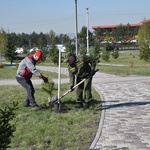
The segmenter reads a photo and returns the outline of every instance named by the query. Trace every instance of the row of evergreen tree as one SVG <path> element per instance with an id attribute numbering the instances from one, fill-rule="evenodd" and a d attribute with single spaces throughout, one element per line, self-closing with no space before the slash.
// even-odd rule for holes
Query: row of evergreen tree
<path id="1" fill-rule="evenodd" d="M 55 63 L 57 63 L 58 59 L 58 50 L 56 46 L 56 44 L 63 44 L 66 48 L 66 52 L 71 52 L 75 53 L 75 39 L 74 37 L 70 37 L 66 34 L 64 34 L 56 35 L 54 31 L 52 30 L 48 33 L 44 34 L 42 32 L 38 34 L 39 33 L 34 32 L 30 34 L 22 33 L 18 34 L 14 33 L 7 33 L 2 29 L 1 28 L 0 35 L 0 52 L 9 60 L 13 60 L 14 56 L 16 55 L 15 51 L 17 46 L 18 47 L 23 47 L 25 51 L 23 52 L 26 52 L 33 47 L 37 47 L 43 51 L 47 50 L 45 49 L 47 45 L 51 45 L 51 49 L 47 52 L 50 57 L 54 57 L 50 59 Z M 141 33 L 139 31 L 144 24 L 148 26 L 149 22 L 148 22 L 143 24 L 140 28 L 140 29 L 138 27 L 134 28 L 129 25 L 129 24 L 126 26 L 120 25 L 116 28 L 109 31 L 110 30 L 105 30 L 100 28 L 96 30 L 93 32 L 90 31 L 88 32 L 90 52 L 92 56 L 97 58 L 97 62 L 100 59 L 96 57 L 100 55 L 99 54 L 101 49 L 100 46 L 100 42 L 103 40 L 110 42 L 110 41 L 115 43 L 117 39 L 117 41 L 128 42 L 136 36 L 140 38 L 142 36 L 137 34 Z M 82 53 L 86 53 L 87 41 L 87 29 L 84 25 L 81 30 L 78 34 L 78 50 L 80 54 Z"/>

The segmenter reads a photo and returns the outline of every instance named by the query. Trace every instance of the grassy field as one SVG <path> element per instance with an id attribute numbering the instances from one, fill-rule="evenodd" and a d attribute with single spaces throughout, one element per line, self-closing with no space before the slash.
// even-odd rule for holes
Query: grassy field
<path id="1" fill-rule="evenodd" d="M 147 61 L 141 60 L 139 58 L 139 53 L 120 53 L 118 59 L 113 59 L 111 56 L 109 62 L 104 62 L 103 59 L 97 67 L 98 69 L 99 67 L 100 72 L 103 72 L 117 75 L 124 76 L 133 75 L 146 76 L 150 76 L 150 62 L 145 62 Z"/>
<path id="2" fill-rule="evenodd" d="M 7 105 L 11 105 L 12 101 L 17 100 L 20 102 L 18 108 L 16 112 L 16 119 L 13 121 L 16 121 L 16 130 L 13 136 L 10 150 L 24 150 L 28 149 L 33 150 L 63 150 L 67 149 L 70 150 L 87 150 L 93 140 L 97 130 L 101 114 L 100 108 L 101 108 L 100 98 L 98 94 L 93 90 L 93 100 L 92 105 L 90 109 L 85 111 L 75 108 L 75 98 L 74 91 L 62 99 L 62 103 L 64 106 L 62 113 L 56 113 L 51 109 L 43 109 L 39 111 L 34 111 L 30 108 L 26 108 L 22 107 L 22 103 L 24 98 L 26 94 L 24 90 L 23 90 L 21 86 L 1 86 L 0 94 L 1 98 L 0 101 L 0 106 L 3 107 Z M 48 107 L 48 94 L 42 91 L 39 85 L 35 86 L 36 91 L 35 98 L 39 105 L 46 104 Z M 68 90 L 68 84 L 63 84 L 61 92 Z M 57 88 L 56 86 L 53 93 L 57 93 Z"/>
<path id="3" fill-rule="evenodd" d="M 103 63 L 110 64 L 120 64 L 130 66 L 133 62 L 133 66 L 150 65 L 150 63 L 146 62 L 147 61 L 141 60 L 139 58 L 139 52 L 135 52 L 131 53 L 129 52 L 125 52 L 127 53 L 119 53 L 119 58 L 115 59 L 114 60 L 110 54 L 110 61 L 108 62 L 103 62 L 105 61 L 101 59 L 102 64 Z"/>
<path id="4" fill-rule="evenodd" d="M 12 137 L 11 148 L 7 148 L 10 150 L 68 150 L 87 150 L 94 138 L 97 131 L 101 114 L 101 104 L 100 97 L 98 93 L 97 94 L 93 88 L 92 92 L 93 96 L 93 100 L 90 109 L 84 111 L 80 109 L 75 108 L 75 92 L 70 93 L 63 98 L 62 99 L 63 110 L 62 113 L 55 113 L 53 109 L 48 109 L 44 108 L 39 111 L 34 111 L 30 108 L 24 108 L 22 105 L 23 101 L 26 96 L 26 93 L 23 88 L 19 85 L 15 86 L 1 86 L 0 95 L 1 99 L 0 100 L 0 108 L 11 105 L 13 101 L 19 101 L 18 109 L 16 111 L 16 119 L 12 120 L 16 123 L 16 130 L 14 133 L 14 137 Z M 41 85 L 35 85 L 35 97 L 38 104 L 42 106 L 44 105 L 48 105 L 48 99 L 49 95 L 41 89 Z M 0 69 L 0 79 L 10 79 L 8 78 L 14 79 L 16 71 L 16 67 L 5 67 Z M 61 95 L 68 90 L 68 84 L 61 84 Z M 53 95 L 57 95 L 57 85 L 54 86 Z M 54 73 L 50 73 L 52 78 L 56 78 L 58 74 Z M 49 72 L 42 72 L 45 74 L 49 75 Z"/>

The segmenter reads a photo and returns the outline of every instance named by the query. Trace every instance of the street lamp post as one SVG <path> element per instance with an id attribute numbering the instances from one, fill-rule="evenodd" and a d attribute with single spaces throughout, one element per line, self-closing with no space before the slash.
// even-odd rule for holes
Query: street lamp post
<path id="1" fill-rule="evenodd" d="M 89 55 L 89 37 L 88 33 L 89 27 L 89 8 L 86 8 L 87 12 L 86 18 L 87 24 L 87 38 L 86 36 L 87 42 L 87 55 Z"/>
<path id="2" fill-rule="evenodd" d="M 61 78 L 61 48 L 59 48 L 59 63 L 58 76 L 58 99 L 60 96 L 60 92 Z M 58 103 L 60 102 L 59 100 Z"/>
<path id="3" fill-rule="evenodd" d="M 78 36 L 77 38 L 78 28 L 77 15 L 77 0 L 75 0 L 75 19 L 76 17 L 75 26 L 75 30 L 76 44 L 76 57 L 78 54 Z"/>

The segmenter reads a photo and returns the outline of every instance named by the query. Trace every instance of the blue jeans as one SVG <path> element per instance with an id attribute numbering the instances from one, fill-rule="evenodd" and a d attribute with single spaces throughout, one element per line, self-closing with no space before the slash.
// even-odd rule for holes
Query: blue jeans
<path id="1" fill-rule="evenodd" d="M 34 95 L 35 91 L 32 83 L 30 79 L 26 79 L 25 77 L 16 77 L 17 82 L 24 87 L 27 93 L 27 96 L 24 102 L 24 104 L 30 104 L 32 106 L 36 106 L 37 104 L 35 100 Z"/>

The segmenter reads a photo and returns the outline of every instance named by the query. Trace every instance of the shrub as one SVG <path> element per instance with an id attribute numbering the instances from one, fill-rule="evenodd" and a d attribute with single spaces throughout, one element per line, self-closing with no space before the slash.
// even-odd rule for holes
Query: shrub
<path id="1" fill-rule="evenodd" d="M 119 57 L 119 52 L 117 48 L 115 48 L 112 54 L 112 56 L 115 60 L 116 59 Z"/>
<path id="2" fill-rule="evenodd" d="M 6 150 L 9 146 L 9 145 L 11 142 L 11 137 L 13 136 L 13 132 L 16 130 L 15 123 L 14 125 L 11 121 L 15 118 L 15 114 L 14 112 L 16 109 L 17 104 L 18 106 L 18 102 L 13 102 L 13 105 L 11 107 L 7 106 L 2 109 L 0 109 L 0 148 L 4 150 Z"/>
<path id="3" fill-rule="evenodd" d="M 1 62 L 0 67 L 0 68 L 4 68 L 4 66 Z"/>
<path id="4" fill-rule="evenodd" d="M 94 48 L 93 46 L 90 50 L 90 57 L 94 59 L 96 62 L 97 63 L 101 62 L 100 61 L 100 56 L 101 58 L 100 51 L 99 43 L 96 42 L 94 46 Z"/>
<path id="5" fill-rule="evenodd" d="M 51 98 L 53 94 L 52 94 L 54 86 L 54 83 L 51 77 L 48 77 L 48 82 L 43 82 L 41 85 L 41 89 L 49 94 L 49 100 Z"/>
<path id="6" fill-rule="evenodd" d="M 110 56 L 110 52 L 105 49 L 103 49 L 102 52 L 102 59 L 106 61 L 107 63 L 109 60 Z"/>

